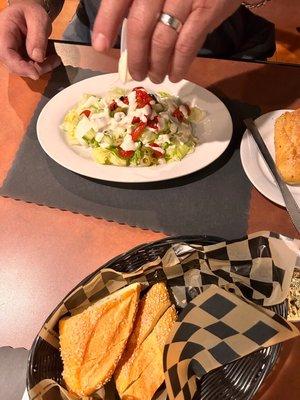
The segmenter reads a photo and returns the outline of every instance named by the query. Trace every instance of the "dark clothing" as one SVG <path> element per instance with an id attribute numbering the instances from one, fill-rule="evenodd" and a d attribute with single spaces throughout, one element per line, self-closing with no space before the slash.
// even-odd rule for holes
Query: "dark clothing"
<path id="1" fill-rule="evenodd" d="M 225 21 L 213 32 L 209 34 L 202 49 L 199 49 L 198 55 L 206 55 L 214 57 L 236 58 L 249 59 L 258 59 L 262 60 L 273 55 L 275 51 L 275 29 L 274 24 L 254 14 L 244 7 L 242 5 L 234 14 Z M 68 40 L 72 40 L 78 42 L 91 42 L 91 32 L 100 2 L 100 0 L 81 0 L 75 17 L 66 31 L 64 37 Z M 118 47 L 119 43 L 115 46 Z"/>
<path id="2" fill-rule="evenodd" d="M 208 54 L 216 56 L 220 56 L 236 58 L 244 58 L 265 59 L 273 55 L 276 49 L 275 40 L 275 28 L 274 24 L 249 11 L 246 7 L 241 6 L 236 12 L 219 26 L 212 34 L 208 35 L 207 39 L 200 53 Z"/>

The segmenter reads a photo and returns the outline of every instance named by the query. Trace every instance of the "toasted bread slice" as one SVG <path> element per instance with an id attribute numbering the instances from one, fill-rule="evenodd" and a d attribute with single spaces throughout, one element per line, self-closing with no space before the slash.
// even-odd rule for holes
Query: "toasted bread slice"
<path id="1" fill-rule="evenodd" d="M 104 385 L 110 379 L 121 356 L 133 327 L 134 319 L 135 319 L 141 286 L 140 284 L 132 284 L 101 300 L 89 307 L 81 313 L 64 320 L 61 320 L 59 326 L 61 354 L 64 366 L 63 377 L 69 390 L 80 396 L 88 396 Z"/>
<path id="2" fill-rule="evenodd" d="M 300 271 L 295 270 L 292 279 L 289 292 L 288 299 L 288 314 L 287 319 L 290 321 L 295 322 L 300 321 Z"/>
<path id="3" fill-rule="evenodd" d="M 126 367 L 126 374 L 120 373 L 116 380 L 116 384 L 120 399 L 150 400 L 156 391 L 164 381 L 163 360 L 163 350 L 168 336 L 177 318 L 176 310 L 174 306 L 170 306 L 157 323 L 154 329 L 137 349 L 132 356 Z M 123 390 L 120 388 L 126 388 Z"/>
<path id="4" fill-rule="evenodd" d="M 132 360 L 134 358 L 139 347 L 149 335 L 156 325 L 158 321 L 165 312 L 171 305 L 168 291 L 164 283 L 158 283 L 153 285 L 147 293 L 141 300 L 139 304 L 137 314 L 134 325 L 133 331 L 128 341 L 124 352 L 117 367 L 114 375 L 118 392 L 120 393 L 124 392 L 130 383 L 130 376 Z"/>
<path id="5" fill-rule="evenodd" d="M 276 165 L 283 179 L 290 184 L 300 184 L 300 109 L 291 112 L 287 112 L 281 115 L 275 122 L 275 133 L 274 137 L 275 141 L 275 157 Z"/>

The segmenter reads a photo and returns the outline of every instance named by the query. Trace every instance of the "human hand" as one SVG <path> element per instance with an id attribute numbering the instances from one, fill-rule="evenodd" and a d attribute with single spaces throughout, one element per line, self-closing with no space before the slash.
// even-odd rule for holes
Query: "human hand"
<path id="1" fill-rule="evenodd" d="M 60 63 L 60 59 L 57 54 L 46 55 L 48 39 L 51 32 L 51 22 L 49 17 L 43 7 L 36 2 L 28 0 L 15 3 L 3 10 L 0 14 L 0 61 L 7 66 L 10 71 L 15 74 L 36 80 L 41 75 L 57 67 Z"/>
<path id="2" fill-rule="evenodd" d="M 220 25 L 227 18 L 235 12 L 243 1 L 237 0 L 153 0 L 149 6 L 149 0 L 102 0 L 94 26 L 92 41 L 95 49 L 102 52 L 112 46 L 123 18 L 128 15 L 128 32 L 127 40 L 128 46 L 128 65 L 131 76 L 136 80 L 142 80 L 148 75 L 153 82 L 160 84 L 168 73 L 171 81 L 176 82 L 182 79 L 198 51 L 202 47 L 207 35 Z M 179 33 L 158 20 L 162 12 L 169 14 L 178 19 L 183 25 Z"/>

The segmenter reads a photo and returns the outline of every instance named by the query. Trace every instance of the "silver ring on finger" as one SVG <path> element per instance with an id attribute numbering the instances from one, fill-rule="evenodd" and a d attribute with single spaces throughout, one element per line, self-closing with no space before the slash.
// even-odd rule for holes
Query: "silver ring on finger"
<path id="1" fill-rule="evenodd" d="M 179 33 L 181 29 L 183 24 L 182 23 L 180 20 L 170 14 L 166 13 L 162 12 L 164 13 L 161 13 L 159 20 L 161 22 L 165 25 L 172 28 L 174 30 L 178 33 Z"/>

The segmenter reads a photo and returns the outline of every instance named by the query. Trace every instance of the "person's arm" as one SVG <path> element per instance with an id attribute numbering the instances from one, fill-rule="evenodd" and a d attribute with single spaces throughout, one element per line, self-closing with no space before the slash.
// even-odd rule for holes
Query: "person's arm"
<path id="1" fill-rule="evenodd" d="M 44 8 L 50 17 L 52 21 L 58 16 L 64 4 L 64 0 L 31 0 L 31 1 L 40 5 Z M 8 0 L 9 5 L 22 2 L 25 0 Z"/>

